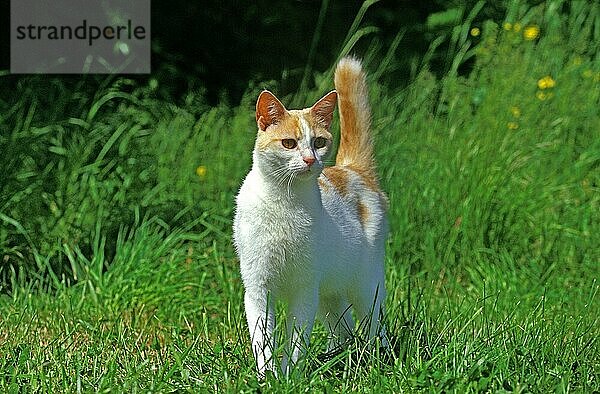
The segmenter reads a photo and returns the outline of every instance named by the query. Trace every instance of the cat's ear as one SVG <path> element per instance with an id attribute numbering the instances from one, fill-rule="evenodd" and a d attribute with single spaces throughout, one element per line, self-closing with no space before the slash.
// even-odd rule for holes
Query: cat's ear
<path id="1" fill-rule="evenodd" d="M 280 121 L 287 112 L 287 111 L 283 105 L 272 93 L 267 90 L 261 92 L 258 98 L 256 106 L 256 120 L 260 130 L 265 131 L 267 127 Z"/>
<path id="2" fill-rule="evenodd" d="M 328 129 L 331 124 L 337 100 L 337 94 L 335 90 L 330 92 L 323 97 L 316 103 L 311 107 L 310 111 L 312 115 L 316 118 L 318 122 Z"/>

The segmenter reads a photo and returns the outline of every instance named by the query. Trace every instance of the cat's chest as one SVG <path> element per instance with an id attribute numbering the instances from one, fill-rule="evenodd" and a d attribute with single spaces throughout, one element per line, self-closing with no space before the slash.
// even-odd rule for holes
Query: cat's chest
<path id="1" fill-rule="evenodd" d="M 238 202 L 238 223 L 246 227 L 245 234 L 249 241 L 274 245 L 281 244 L 300 246 L 311 241 L 315 229 L 316 219 L 313 208 L 290 200 L 265 198 L 261 196 L 245 195 Z"/>
<path id="2" fill-rule="evenodd" d="M 243 185 L 238 196 L 235 223 L 235 242 L 243 260 L 255 268 L 259 265 L 268 264 L 274 269 L 293 266 L 311 261 L 315 243 L 318 238 L 320 225 L 319 224 L 320 217 L 317 213 L 320 208 L 320 200 L 315 200 L 310 194 L 299 196 L 285 196 L 268 194 L 264 189 L 252 184 L 250 177 Z"/>

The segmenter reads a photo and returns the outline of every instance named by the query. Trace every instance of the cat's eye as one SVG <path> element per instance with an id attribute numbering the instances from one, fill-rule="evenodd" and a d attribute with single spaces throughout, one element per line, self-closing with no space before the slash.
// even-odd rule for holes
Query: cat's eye
<path id="1" fill-rule="evenodd" d="M 294 149 L 297 145 L 297 141 L 294 139 L 282 139 L 282 141 L 281 142 L 284 147 L 288 149 Z"/>
<path id="2" fill-rule="evenodd" d="M 317 149 L 325 147 L 327 143 L 327 140 L 323 137 L 317 137 L 314 141 L 313 143 L 315 148 L 317 148 Z"/>

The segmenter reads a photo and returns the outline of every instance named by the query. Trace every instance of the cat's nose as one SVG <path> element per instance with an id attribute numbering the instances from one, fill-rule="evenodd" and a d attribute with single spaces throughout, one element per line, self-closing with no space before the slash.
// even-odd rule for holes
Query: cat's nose
<path id="1" fill-rule="evenodd" d="M 309 166 L 310 166 L 315 162 L 315 158 L 313 157 L 303 157 L 303 161 Z"/>

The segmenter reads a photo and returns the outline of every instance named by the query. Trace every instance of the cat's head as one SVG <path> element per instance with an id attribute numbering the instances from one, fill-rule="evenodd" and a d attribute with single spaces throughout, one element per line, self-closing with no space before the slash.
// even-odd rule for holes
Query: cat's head
<path id="1" fill-rule="evenodd" d="M 322 170 L 332 144 L 332 136 L 329 132 L 337 99 L 337 95 L 335 91 L 328 93 L 311 107 L 303 110 L 287 110 L 279 100 L 270 92 L 265 90 L 259 95 L 256 106 L 256 119 L 258 127 L 258 133 L 255 148 L 255 158 L 262 173 L 270 179 L 282 184 L 289 184 L 296 180 L 310 179 L 318 177 Z"/>

